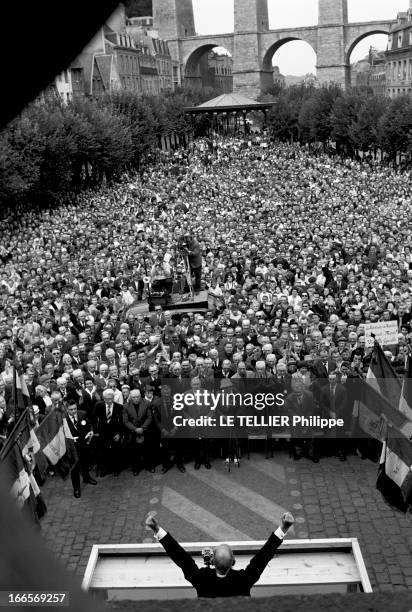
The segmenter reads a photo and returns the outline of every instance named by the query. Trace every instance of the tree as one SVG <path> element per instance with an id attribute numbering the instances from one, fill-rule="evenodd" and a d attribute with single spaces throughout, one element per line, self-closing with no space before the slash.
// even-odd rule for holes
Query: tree
<path id="1" fill-rule="evenodd" d="M 290 105 L 286 96 L 280 96 L 276 102 L 273 105 L 268 114 L 267 123 L 270 135 L 275 139 L 284 140 L 290 140 L 297 125 L 296 117 Z"/>
<path id="2" fill-rule="evenodd" d="M 43 138 L 44 145 L 38 181 L 32 188 L 32 197 L 50 202 L 54 202 L 61 194 L 71 191 L 73 174 L 72 169 L 72 163 L 76 150 L 75 140 L 70 130 L 70 124 L 66 119 L 65 112 L 66 108 L 59 98 L 53 96 L 50 100 L 35 103 L 30 109 L 30 120 L 37 125 Z"/>
<path id="3" fill-rule="evenodd" d="M 301 107 L 301 111 L 299 117 L 299 123 L 302 130 L 308 134 L 311 140 L 326 143 L 331 137 L 332 129 L 331 112 L 336 100 L 342 95 L 342 90 L 337 85 L 329 85 L 314 90 L 312 94 Z"/>
<path id="4" fill-rule="evenodd" d="M 357 110 L 357 114 L 351 124 L 349 134 L 354 147 L 359 150 L 364 151 L 376 150 L 379 146 L 379 131 L 378 126 L 387 106 L 389 100 L 384 97 L 370 94 L 363 97 Z"/>
<path id="5" fill-rule="evenodd" d="M 354 139 L 354 134 L 353 125 L 357 122 L 359 113 L 363 102 L 362 94 L 351 90 L 336 98 L 330 113 L 331 131 L 331 138 L 336 142 L 337 150 L 344 149 L 346 155 L 353 155 L 356 149 L 356 143 Z"/>
<path id="6" fill-rule="evenodd" d="M 39 129 L 38 125 L 31 120 L 29 113 L 26 112 L 13 122 L 0 134 L 0 201 L 3 205 L 22 201 L 39 181 L 43 153 L 45 146 L 44 138 Z"/>
<path id="7" fill-rule="evenodd" d="M 395 161 L 398 154 L 410 155 L 410 134 L 412 130 L 412 99 L 407 94 L 393 99 L 387 107 L 379 122 L 379 140 L 381 145 L 389 155 L 390 160 Z"/>

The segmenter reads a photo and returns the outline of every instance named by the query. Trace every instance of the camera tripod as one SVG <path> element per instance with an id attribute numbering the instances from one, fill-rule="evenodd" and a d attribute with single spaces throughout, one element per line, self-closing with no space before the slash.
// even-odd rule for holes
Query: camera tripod
<path id="1" fill-rule="evenodd" d="M 189 297 L 193 299 L 194 295 L 194 292 L 188 255 L 181 249 L 177 249 L 175 257 L 175 271 L 173 287 L 174 289 L 179 280 L 180 279 L 176 279 L 176 271 L 180 266 L 184 271 L 183 277 L 187 284 L 189 291 Z M 179 293 L 183 292 L 181 286 L 179 292 Z"/>

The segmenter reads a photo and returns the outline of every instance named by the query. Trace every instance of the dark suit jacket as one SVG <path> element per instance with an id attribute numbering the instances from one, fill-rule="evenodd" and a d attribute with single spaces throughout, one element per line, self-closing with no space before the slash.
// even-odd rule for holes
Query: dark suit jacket
<path id="1" fill-rule="evenodd" d="M 232 568 L 225 577 L 217 577 L 215 568 L 209 567 L 199 568 L 192 557 L 185 551 L 168 532 L 160 541 L 163 547 L 171 559 L 182 569 L 184 576 L 196 589 L 198 597 L 205 597 L 209 598 L 224 597 L 249 596 L 251 588 L 259 579 L 262 573 L 282 542 L 273 532 L 262 548 L 255 554 L 245 569 L 236 570 Z"/>
<path id="2" fill-rule="evenodd" d="M 96 405 L 94 413 L 94 422 L 93 424 L 95 433 L 99 434 L 100 440 L 100 444 L 107 440 L 110 444 L 116 434 L 122 436 L 124 432 L 123 423 L 123 407 L 121 404 L 113 403 L 112 417 L 110 423 L 107 422 L 106 413 L 106 406 L 104 401 L 100 401 Z"/>
<path id="3" fill-rule="evenodd" d="M 347 283 L 344 279 L 340 284 L 340 287 L 338 287 L 338 284 L 336 280 L 334 280 L 325 286 L 334 294 L 338 293 L 339 291 L 343 291 L 347 289 Z"/>
<path id="4" fill-rule="evenodd" d="M 149 323 L 153 328 L 157 326 L 164 327 L 166 323 L 166 320 L 163 313 L 161 314 L 159 318 L 158 317 L 154 312 L 149 318 Z"/>
<path id="5" fill-rule="evenodd" d="M 316 378 L 320 378 L 327 379 L 329 373 L 335 370 L 337 366 L 336 362 L 332 360 L 328 360 L 328 368 L 326 368 L 322 361 L 318 358 L 313 365 L 312 370 Z"/>
<path id="6" fill-rule="evenodd" d="M 92 425 L 90 420 L 84 410 L 77 410 L 77 425 L 74 424 L 69 416 L 66 417 L 67 423 L 70 431 L 73 437 L 78 439 L 75 442 L 76 448 L 80 453 L 84 451 L 87 446 L 87 442 L 85 437 L 92 429 Z"/>
<path id="7" fill-rule="evenodd" d="M 298 401 L 298 395 L 295 391 L 289 394 L 285 400 L 285 413 L 291 417 L 294 415 L 308 417 L 317 415 L 318 411 L 316 407 L 315 397 L 311 391 L 306 391 L 306 390 L 302 392 L 302 402 L 299 408 Z"/>
<path id="8" fill-rule="evenodd" d="M 173 407 L 171 399 L 168 401 L 164 398 L 160 398 L 158 405 L 157 410 L 153 411 L 153 416 L 155 424 L 159 431 L 165 430 L 168 432 L 174 428 L 173 419 Z"/>
<path id="9" fill-rule="evenodd" d="M 100 392 L 96 389 L 92 394 L 92 396 L 90 396 L 89 392 L 84 389 L 81 389 L 82 396 L 83 400 L 81 404 L 81 408 L 86 411 L 89 418 L 93 419 L 93 417 L 96 405 L 98 402 L 102 401 L 102 397 Z"/>
<path id="10" fill-rule="evenodd" d="M 123 424 L 127 431 L 127 437 L 130 442 L 136 434 L 135 430 L 137 428 L 142 428 L 146 433 L 152 422 L 152 413 L 150 409 L 150 405 L 148 401 L 142 398 L 138 406 L 134 405 L 131 401 L 127 402 L 123 407 Z M 143 435 L 138 437 L 143 439 Z"/>
<path id="11" fill-rule="evenodd" d="M 216 379 L 221 379 L 226 378 L 224 375 L 223 371 L 224 370 L 220 369 L 215 372 L 214 377 Z M 235 373 L 235 371 L 234 369 L 230 369 L 229 371 L 229 375 L 226 377 L 230 379 Z"/>
<path id="12" fill-rule="evenodd" d="M 348 399 L 347 391 L 342 384 L 338 383 L 335 389 L 335 411 L 337 418 L 345 418 L 347 409 Z M 319 402 L 322 413 L 326 418 L 329 418 L 332 407 L 330 384 L 322 386 L 319 395 Z"/>

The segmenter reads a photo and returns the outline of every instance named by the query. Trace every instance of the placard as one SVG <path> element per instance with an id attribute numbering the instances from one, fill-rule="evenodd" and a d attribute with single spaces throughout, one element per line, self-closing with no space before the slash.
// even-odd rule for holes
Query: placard
<path id="1" fill-rule="evenodd" d="M 364 325 L 365 331 L 365 346 L 368 348 L 373 346 L 375 339 L 378 341 L 381 346 L 396 345 L 398 344 L 398 326 L 396 321 L 388 321 L 384 322 L 370 323 Z M 376 338 L 372 338 L 372 333 Z"/>

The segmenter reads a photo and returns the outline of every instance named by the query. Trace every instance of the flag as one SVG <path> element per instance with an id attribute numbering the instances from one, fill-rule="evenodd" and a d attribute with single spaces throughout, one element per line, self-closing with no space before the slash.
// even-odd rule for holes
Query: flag
<path id="1" fill-rule="evenodd" d="M 373 388 L 388 401 L 395 406 L 399 406 L 399 401 L 401 394 L 401 384 L 397 375 L 387 358 L 382 348 L 378 342 L 375 342 L 370 364 L 366 378 L 367 384 Z"/>
<path id="2" fill-rule="evenodd" d="M 401 512 L 406 513 L 408 509 L 412 504 L 412 442 L 401 436 L 394 428 L 388 427 L 387 437 L 383 445 L 376 486 L 381 493 L 386 503 Z"/>
<path id="3" fill-rule="evenodd" d="M 23 376 L 21 372 L 21 367 L 17 360 L 15 355 L 13 363 L 13 390 L 12 395 L 14 410 L 14 415 L 20 415 L 24 411 L 27 406 L 31 406 L 31 402 L 30 395 L 28 391 L 26 383 Z"/>
<path id="4" fill-rule="evenodd" d="M 366 377 L 366 382 L 370 387 L 390 404 L 394 408 L 400 411 L 400 403 L 402 395 L 402 385 L 387 357 L 378 342 L 375 342 L 370 365 Z M 392 418 L 388 421 L 397 427 L 409 439 L 412 435 L 412 420 L 406 412 L 403 412 L 405 419 L 398 420 L 392 411 Z M 360 427 L 370 435 L 371 423 L 374 420 L 373 409 L 371 413 L 370 402 L 364 405 L 359 413 L 363 417 L 364 421 L 363 426 L 360 422 Z M 380 437 L 372 436 L 377 439 L 381 439 Z"/>
<path id="5" fill-rule="evenodd" d="M 40 444 L 42 452 L 61 475 L 64 479 L 68 476 L 71 469 L 78 459 L 73 439 L 70 440 L 71 436 L 66 438 L 68 428 L 62 413 L 58 410 L 53 410 L 47 415 L 36 429 L 35 432 Z"/>
<path id="6" fill-rule="evenodd" d="M 14 442 L 6 456 L 2 465 L 6 471 L 6 475 L 10 484 L 10 494 L 17 506 L 38 529 L 40 526 L 39 519 L 46 511 L 46 506 L 41 496 L 39 488 L 35 479 L 25 461 L 18 443 Z"/>
<path id="7" fill-rule="evenodd" d="M 22 450 L 23 456 L 28 455 L 32 456 L 33 468 L 37 468 L 39 476 L 43 480 L 45 477 L 48 464 L 47 459 L 43 452 L 35 430 L 30 421 L 29 414 L 26 409 L 26 425 L 22 431 L 19 440 Z"/>
<path id="8" fill-rule="evenodd" d="M 403 381 L 400 399 L 399 404 L 399 409 L 406 417 L 412 421 L 412 359 L 410 354 L 408 357 L 407 366 L 405 374 Z"/>
<path id="9" fill-rule="evenodd" d="M 359 384 L 357 388 L 357 408 L 358 424 L 361 430 L 377 440 L 384 442 L 386 435 L 386 424 L 392 425 L 399 432 L 399 436 L 412 440 L 412 422 L 401 412 L 388 401 L 377 391 L 363 380 L 358 380 Z"/>

